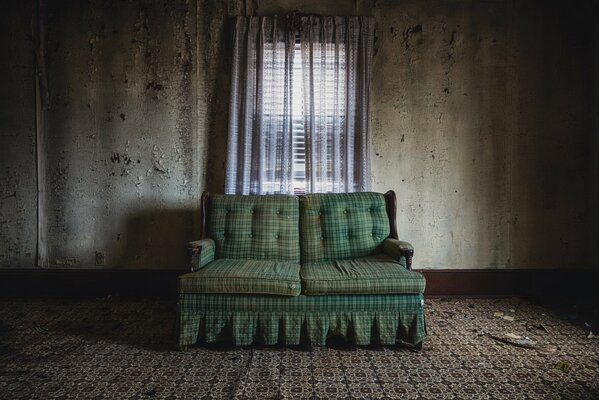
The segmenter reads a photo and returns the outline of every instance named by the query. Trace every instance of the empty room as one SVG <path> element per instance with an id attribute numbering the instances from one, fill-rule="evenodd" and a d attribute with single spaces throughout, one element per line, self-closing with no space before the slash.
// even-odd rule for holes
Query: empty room
<path id="1" fill-rule="evenodd" d="M 599 1 L 589 0 L 5 0 L 0 10 L 0 399 L 599 399 Z"/>

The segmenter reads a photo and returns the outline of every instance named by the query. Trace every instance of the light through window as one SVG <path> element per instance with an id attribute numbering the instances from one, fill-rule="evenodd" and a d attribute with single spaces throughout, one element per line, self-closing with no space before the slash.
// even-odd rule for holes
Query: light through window
<path id="1" fill-rule="evenodd" d="M 285 60 L 280 55 L 284 50 L 283 44 L 264 43 L 264 96 L 263 100 L 264 116 L 270 120 L 269 127 L 277 126 L 279 135 L 289 135 L 289 131 L 285 132 L 285 111 L 291 125 L 292 155 L 292 189 L 295 194 L 303 194 L 307 192 L 306 133 L 307 118 L 317 124 L 326 144 L 315 148 L 318 152 L 326 152 L 326 156 L 318 158 L 326 161 L 327 166 L 321 166 L 322 170 L 335 171 L 334 164 L 345 156 L 334 151 L 343 147 L 339 133 L 345 131 L 345 83 L 346 77 L 345 46 L 338 43 L 317 44 L 310 50 L 303 52 L 298 38 L 295 44 L 290 76 L 287 82 L 281 78 L 285 67 Z M 341 177 L 332 172 L 324 176 L 324 182 L 319 182 L 320 192 L 333 192 Z M 312 109 L 305 110 L 304 85 L 318 85 L 320 96 L 311 100 Z M 288 84 L 291 109 L 286 111 L 280 103 L 267 94 L 277 92 L 279 99 L 285 88 Z M 264 179 L 262 183 L 262 192 L 271 193 L 280 193 L 280 182 Z M 302 58 L 311 56 L 323 60 L 319 67 L 312 71 L 312 80 L 305 66 L 311 64 Z M 263 176 L 270 177 L 278 176 L 275 172 L 266 170 Z"/>

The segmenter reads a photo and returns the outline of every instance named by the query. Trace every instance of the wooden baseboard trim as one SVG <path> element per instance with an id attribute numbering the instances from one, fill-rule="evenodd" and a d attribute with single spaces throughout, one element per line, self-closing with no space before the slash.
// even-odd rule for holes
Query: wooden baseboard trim
<path id="1" fill-rule="evenodd" d="M 157 270 L 120 270 L 80 269 L 76 270 L 64 269 L 7 269 L 0 271 L 0 297 L 40 298 L 67 298 L 72 297 L 91 298 L 109 296 L 138 297 L 176 297 L 177 283 L 177 276 L 187 271 Z"/>
<path id="2" fill-rule="evenodd" d="M 174 270 L 110 270 L 88 269 L 84 270 L 52 269 L 2 269 L 0 273 L 0 297 L 51 298 L 120 296 L 125 297 L 164 297 L 175 298 L 177 289 L 177 276 L 185 272 Z M 494 270 L 482 269 L 460 270 L 426 270 L 417 270 L 425 276 L 427 281 L 425 296 L 515 296 L 539 298 L 555 298 L 564 297 L 584 299 L 599 299 L 597 284 L 599 280 L 599 269 L 555 270 Z"/>
<path id="3" fill-rule="evenodd" d="M 595 269 L 517 269 L 481 269 L 459 270 L 445 269 L 441 270 L 417 270 L 425 276 L 427 282 L 425 295 L 434 296 L 518 296 L 538 298 L 558 297 L 595 298 L 599 295 L 596 284 L 599 280 L 599 270 Z"/>

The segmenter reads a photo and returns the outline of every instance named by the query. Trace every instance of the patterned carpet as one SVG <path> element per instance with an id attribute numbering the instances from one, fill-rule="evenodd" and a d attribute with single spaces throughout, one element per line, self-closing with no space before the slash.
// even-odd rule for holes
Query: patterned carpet
<path id="1" fill-rule="evenodd" d="M 0 397 L 8 399 L 160 399 L 164 398 L 249 399 L 334 398 L 379 399 L 445 398 L 472 399 L 496 398 L 509 399 L 586 399 L 599 398 L 599 339 L 587 337 L 589 328 L 579 327 L 541 307 L 516 299 L 442 299 L 426 300 L 428 337 L 420 354 L 405 348 L 317 348 L 310 350 L 278 348 L 216 348 L 196 347 L 186 352 L 173 351 L 174 304 L 167 301 L 108 299 L 82 301 L 30 300 L 0 300 Z M 516 343 L 533 348 L 518 347 L 500 340 Z M 514 336 L 527 336 L 535 343 Z"/>

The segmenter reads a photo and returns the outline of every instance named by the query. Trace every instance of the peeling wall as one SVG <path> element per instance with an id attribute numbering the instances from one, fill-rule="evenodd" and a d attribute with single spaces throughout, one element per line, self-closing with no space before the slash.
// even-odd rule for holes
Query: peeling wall
<path id="1" fill-rule="evenodd" d="M 47 67 L 50 93 L 45 160 L 49 264 L 54 268 L 91 268 L 185 269 L 185 242 L 197 238 L 197 206 L 201 191 L 223 192 L 228 110 L 231 18 L 236 15 L 282 13 L 294 10 L 326 14 L 349 15 L 356 13 L 375 16 L 378 26 L 372 75 L 371 120 L 374 190 L 398 192 L 398 226 L 401 237 L 416 245 L 416 268 L 557 268 L 598 266 L 598 193 L 599 81 L 597 8 L 592 2 L 476 1 L 377 1 L 257 0 L 91 1 L 47 3 Z M 0 267 L 34 267 L 36 240 L 36 199 L 34 58 L 30 36 L 31 11 L 12 0 L 0 18 L 2 52 L 12 56 L 0 59 L 0 72 L 7 77 L 0 102 Z"/>
<path id="2" fill-rule="evenodd" d="M 36 212 L 37 202 L 35 136 L 35 103 L 33 49 L 30 35 L 32 12 L 27 6 L 14 2 L 3 7 L 3 11 L 0 15 L 0 48 L 2 52 L 0 59 L 0 76 L 2 76 L 2 88 L 0 98 L 0 267 L 11 267 L 34 266 L 36 254 Z"/>
<path id="3" fill-rule="evenodd" d="M 204 73 L 206 63 L 198 55 L 198 43 L 208 43 L 194 1 L 138 1 L 134 2 L 106 1 L 71 4 L 55 3 L 49 8 L 47 62 L 51 108 L 48 118 L 48 166 L 50 219 L 49 224 L 49 254 L 51 264 L 62 267 L 101 266 L 135 268 L 179 268 L 186 265 L 185 242 L 197 236 L 197 214 L 198 194 L 203 186 L 206 149 L 205 139 L 208 130 L 205 93 L 214 89 Z"/>
<path id="4" fill-rule="evenodd" d="M 593 93 L 589 83 L 593 74 L 593 30 L 597 20 L 592 3 L 499 1 L 431 2 L 425 7 L 420 1 L 381 1 L 373 11 L 379 23 L 378 49 L 373 70 L 372 123 L 375 156 L 373 168 L 376 189 L 395 188 L 399 196 L 398 230 L 417 247 L 417 265 L 424 267 L 483 268 L 507 267 L 526 268 L 579 267 L 597 266 L 597 233 L 591 215 L 598 203 L 592 201 L 591 188 L 598 177 L 590 167 L 597 154 L 590 151 L 593 138 L 597 133 L 592 124 Z"/>

